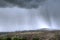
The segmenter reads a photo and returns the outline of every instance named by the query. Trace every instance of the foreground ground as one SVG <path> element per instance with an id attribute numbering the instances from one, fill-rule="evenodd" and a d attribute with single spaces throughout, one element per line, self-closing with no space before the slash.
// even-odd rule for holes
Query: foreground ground
<path id="1" fill-rule="evenodd" d="M 1 32 L 0 35 L 0 40 L 56 40 L 60 40 L 60 30 L 55 30 L 51 31 L 45 30 L 33 30 L 29 31 L 23 31 L 11 32 Z M 9 39 L 9 38 L 10 38 L 11 39 Z"/>

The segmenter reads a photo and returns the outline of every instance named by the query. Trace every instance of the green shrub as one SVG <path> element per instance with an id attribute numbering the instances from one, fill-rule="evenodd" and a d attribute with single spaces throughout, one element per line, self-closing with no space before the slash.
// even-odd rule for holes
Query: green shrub
<path id="1" fill-rule="evenodd" d="M 28 39 L 24 37 L 23 39 L 22 37 L 22 40 L 26 40 Z"/>
<path id="2" fill-rule="evenodd" d="M 55 37 L 56 40 L 60 40 L 60 35 L 58 34 L 56 34 Z"/>
<path id="3" fill-rule="evenodd" d="M 11 38 L 7 37 L 7 38 L 2 39 L 4 40 L 13 40 Z"/>
<path id="4" fill-rule="evenodd" d="M 41 38 L 38 40 L 45 40 L 47 38 L 43 37 L 39 37 Z"/>
<path id="5" fill-rule="evenodd" d="M 33 38 L 33 40 L 39 40 L 39 38 Z"/>
<path id="6" fill-rule="evenodd" d="M 22 40 L 20 39 L 16 37 L 17 38 L 13 38 L 13 40 Z"/>
<path id="7" fill-rule="evenodd" d="M 51 38 L 48 40 L 57 40 L 55 38 Z"/>
<path id="8" fill-rule="evenodd" d="M 2 38 L 0 38 L 0 40 L 2 40 Z"/>
<path id="9" fill-rule="evenodd" d="M 20 37 L 19 40 L 22 40 Z"/>

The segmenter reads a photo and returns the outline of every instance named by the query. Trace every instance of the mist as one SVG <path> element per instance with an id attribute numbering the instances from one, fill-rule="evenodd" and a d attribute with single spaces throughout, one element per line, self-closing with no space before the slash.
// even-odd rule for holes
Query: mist
<path id="1" fill-rule="evenodd" d="M 18 5 L 18 2 L 16 3 L 16 2 L 13 2 L 11 3 L 10 1 L 4 1 L 4 0 L 2 2 L 5 2 L 3 3 L 3 6 L 1 6 L 2 4 L 0 4 L 0 32 L 6 32 L 6 31 L 9 31 L 10 32 L 10 31 L 36 30 L 36 29 L 43 29 L 43 28 L 53 29 L 54 30 L 54 29 L 60 29 L 59 27 L 60 26 L 60 21 L 59 20 L 60 20 L 59 16 L 60 17 L 60 14 L 59 14 L 60 12 L 59 10 L 60 10 L 60 5 L 59 5 L 60 3 L 59 3 L 60 1 L 59 0 L 45 0 L 45 1 L 41 1 L 39 0 L 39 2 L 37 2 L 33 0 L 34 1 L 26 2 L 26 4 Z M 32 4 L 35 6 L 32 6 Z M 28 5 L 27 3 L 29 3 Z M 35 5 L 35 3 L 37 4 Z M 31 4 L 31 3 L 33 3 Z M 24 5 L 22 6 L 22 5 Z M 24 0 L 23 1 L 24 1 Z M 25 5 L 25 6 L 24 6 Z M 35 7 L 36 6 L 36 7 Z"/>

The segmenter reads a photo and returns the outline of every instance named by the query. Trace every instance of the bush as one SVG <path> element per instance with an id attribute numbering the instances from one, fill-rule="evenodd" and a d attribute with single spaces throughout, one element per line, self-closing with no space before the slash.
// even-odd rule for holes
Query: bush
<path id="1" fill-rule="evenodd" d="M 55 37 L 56 40 L 60 40 L 60 35 L 58 34 L 56 34 Z"/>
<path id="2" fill-rule="evenodd" d="M 17 38 L 13 38 L 13 40 L 22 40 L 18 38 Z"/>
<path id="3" fill-rule="evenodd" d="M 21 40 L 21 38 L 18 39 Z"/>
<path id="4" fill-rule="evenodd" d="M 7 38 L 2 39 L 4 40 L 13 40 L 11 38 L 7 37 Z"/>
<path id="5" fill-rule="evenodd" d="M 57 40 L 55 38 L 51 38 L 48 40 Z"/>
<path id="6" fill-rule="evenodd" d="M 0 38 L 0 40 L 2 40 L 2 38 Z"/>
<path id="7" fill-rule="evenodd" d="M 39 40 L 39 38 L 33 38 L 33 40 Z"/>
<path id="8" fill-rule="evenodd" d="M 24 37 L 23 39 L 22 37 L 22 40 L 26 40 L 28 39 Z"/>

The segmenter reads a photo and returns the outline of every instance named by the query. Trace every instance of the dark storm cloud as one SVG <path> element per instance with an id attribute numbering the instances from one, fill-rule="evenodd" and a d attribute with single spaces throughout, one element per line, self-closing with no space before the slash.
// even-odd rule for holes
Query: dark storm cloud
<path id="1" fill-rule="evenodd" d="M 5 1 L 18 6 L 18 7 L 29 8 L 38 8 L 39 5 L 42 5 L 40 4 L 46 0 L 5 0 Z"/>
<path id="2" fill-rule="evenodd" d="M 0 8 L 11 7 L 15 6 L 14 5 L 3 0 L 0 0 Z"/>

